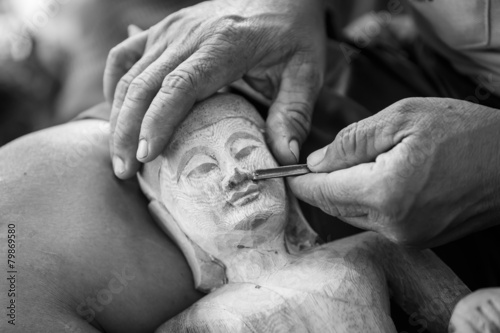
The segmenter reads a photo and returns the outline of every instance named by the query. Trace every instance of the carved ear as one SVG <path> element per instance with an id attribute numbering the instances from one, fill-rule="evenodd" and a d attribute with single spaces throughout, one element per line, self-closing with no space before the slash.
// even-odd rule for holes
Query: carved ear
<path id="1" fill-rule="evenodd" d="M 303 215 L 299 205 L 298 201 L 293 194 L 287 187 L 287 192 L 289 211 L 289 221 L 285 230 L 286 243 L 288 248 L 291 253 L 295 253 L 309 249 L 323 243 L 323 242 L 314 230 L 310 226 Z"/>
<path id="2" fill-rule="evenodd" d="M 160 202 L 156 200 L 152 200 L 149 204 L 149 210 L 159 226 L 178 246 L 184 255 L 192 271 L 196 290 L 208 293 L 221 286 L 227 283 L 227 278 L 225 272 L 225 265 L 216 258 L 207 253 L 189 238 L 185 234 L 179 227 L 176 221 L 165 206 Z"/>

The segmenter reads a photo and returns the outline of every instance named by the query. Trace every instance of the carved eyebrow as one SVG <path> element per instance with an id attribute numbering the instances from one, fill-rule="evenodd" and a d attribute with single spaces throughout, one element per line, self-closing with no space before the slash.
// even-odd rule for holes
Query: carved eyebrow
<path id="1" fill-rule="evenodd" d="M 241 132 L 236 132 L 231 135 L 226 142 L 225 147 L 227 148 L 226 149 L 232 145 L 236 140 L 241 139 L 248 139 L 253 140 L 259 143 L 263 143 L 262 139 L 260 139 L 257 137 L 247 132 L 239 131 Z"/>
<path id="2" fill-rule="evenodd" d="M 201 153 L 206 155 L 211 156 L 213 155 L 208 147 L 204 146 L 196 146 L 187 151 L 182 157 L 177 168 L 176 179 L 178 183 L 180 176 L 185 167 L 192 158 L 196 155 Z"/>

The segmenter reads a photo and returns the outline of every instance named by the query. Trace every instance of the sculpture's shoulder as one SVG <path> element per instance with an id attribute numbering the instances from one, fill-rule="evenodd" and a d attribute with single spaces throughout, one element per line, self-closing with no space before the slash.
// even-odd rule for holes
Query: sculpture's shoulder
<path id="1" fill-rule="evenodd" d="M 284 290 L 277 291 L 274 287 L 250 283 L 231 283 L 208 295 L 185 311 L 159 328 L 156 333 L 173 332 L 226 332 L 237 333 L 256 332 L 304 332 L 308 331 L 301 309 L 297 308 L 290 295 Z"/>
<path id="2" fill-rule="evenodd" d="M 324 277 L 333 270 L 320 272 L 314 268 L 309 272 L 299 270 L 291 266 L 257 283 L 231 283 L 206 296 L 191 307 L 158 329 L 156 333 L 173 332 L 336 332 L 392 332 L 392 323 L 383 306 L 370 300 L 370 291 L 356 289 L 348 278 L 342 279 L 333 278 L 333 282 L 327 282 Z"/>
<path id="3" fill-rule="evenodd" d="M 179 333 L 187 332 L 194 333 L 230 333 L 239 332 L 244 333 L 253 331 L 245 325 L 244 315 L 237 303 L 245 293 L 239 293 L 243 290 L 239 288 L 233 289 L 223 287 L 217 291 L 208 295 L 177 316 L 165 323 L 156 330 L 156 333 L 178 332 Z"/>
<path id="4" fill-rule="evenodd" d="M 394 332 L 394 327 L 390 318 L 389 305 L 389 295 L 384 274 L 373 259 L 366 241 L 368 238 L 364 235 L 323 245 L 296 256 L 285 266 L 261 278 L 255 283 L 230 283 L 210 294 L 177 317 L 163 326 L 158 332 L 328 332 Z"/>
<path id="5" fill-rule="evenodd" d="M 287 265 L 278 270 L 264 276 L 255 283 L 230 283 L 208 295 L 177 317 L 163 325 L 157 332 L 338 332 L 394 332 L 389 310 L 389 295 L 384 274 L 373 259 L 367 242 L 370 236 L 366 234 L 326 244 L 295 256 Z"/>

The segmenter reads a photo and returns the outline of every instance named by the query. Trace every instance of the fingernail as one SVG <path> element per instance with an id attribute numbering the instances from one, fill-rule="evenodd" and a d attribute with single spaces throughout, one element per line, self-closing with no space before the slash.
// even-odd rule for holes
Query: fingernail
<path id="1" fill-rule="evenodd" d="M 114 156 L 113 159 L 113 165 L 115 174 L 118 175 L 122 174 L 125 170 L 125 166 L 123 161 L 120 157 L 116 156 Z"/>
<path id="2" fill-rule="evenodd" d="M 141 160 L 147 157 L 148 155 L 148 144 L 146 139 L 141 139 L 139 142 L 139 144 L 137 152 L 136 157 Z"/>
<path id="3" fill-rule="evenodd" d="M 322 162 L 326 154 L 327 148 L 328 147 L 325 147 L 321 149 L 316 151 L 309 155 L 309 156 L 307 159 L 307 164 L 310 166 L 315 166 Z"/>
<path id="4" fill-rule="evenodd" d="M 297 140 L 294 139 L 289 142 L 289 148 L 291 152 L 295 158 L 297 164 L 299 161 L 299 145 Z"/>

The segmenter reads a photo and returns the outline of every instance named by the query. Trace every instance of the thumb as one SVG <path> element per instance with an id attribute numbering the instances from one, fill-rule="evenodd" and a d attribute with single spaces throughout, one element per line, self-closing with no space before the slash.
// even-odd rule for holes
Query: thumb
<path id="1" fill-rule="evenodd" d="M 373 116 L 352 124 L 340 131 L 332 143 L 310 154 L 307 159 L 307 164 L 311 171 L 316 172 L 331 172 L 336 170 L 348 168 L 362 163 L 373 162 L 377 156 L 389 150 L 399 143 L 403 139 L 404 134 L 400 129 L 400 125 L 391 116 L 391 109 L 388 108 Z"/>
<path id="2" fill-rule="evenodd" d="M 369 164 L 364 164 L 330 173 L 312 173 L 301 176 L 288 178 L 288 183 L 290 188 L 297 198 L 307 203 L 319 208 L 328 214 L 339 218 L 357 227 L 365 229 L 372 229 L 368 222 L 369 210 L 373 195 L 369 189 L 376 187 L 378 176 L 372 171 L 372 163 Z"/>
<path id="3" fill-rule="evenodd" d="M 295 164 L 299 162 L 300 147 L 305 140 L 310 130 L 312 114 L 315 101 L 321 87 L 323 78 L 322 73 L 314 64 L 309 63 L 305 64 L 293 65 L 287 67 L 284 72 L 277 97 L 270 109 L 267 121 L 267 131 L 270 147 L 278 161 L 283 165 Z"/>

